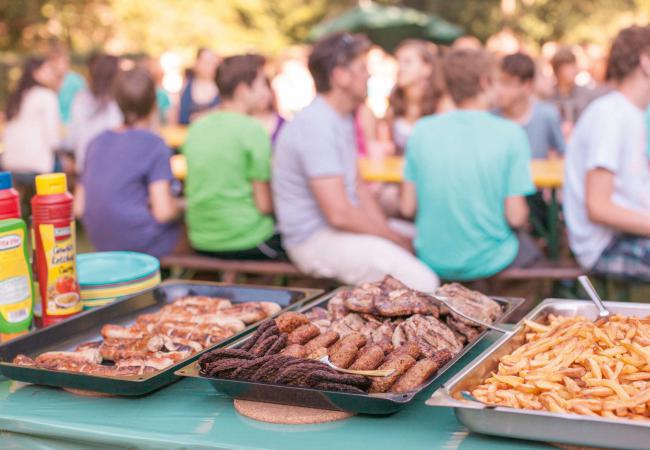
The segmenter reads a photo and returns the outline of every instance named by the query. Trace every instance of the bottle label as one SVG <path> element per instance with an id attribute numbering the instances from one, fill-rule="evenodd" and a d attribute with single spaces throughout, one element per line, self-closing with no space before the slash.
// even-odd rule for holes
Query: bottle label
<path id="1" fill-rule="evenodd" d="M 32 307 L 32 292 L 30 284 L 30 275 L 29 266 L 24 251 L 25 231 L 20 229 L 0 233 L 0 314 L 1 318 L 0 322 L 16 323 L 21 322 L 30 318 Z"/>
<path id="2" fill-rule="evenodd" d="M 47 270 L 46 314 L 54 316 L 74 314 L 82 310 L 77 279 L 76 265 L 75 225 L 73 221 L 69 225 L 62 227 L 56 227 L 50 224 L 39 224 L 39 231 L 43 248 Z"/>

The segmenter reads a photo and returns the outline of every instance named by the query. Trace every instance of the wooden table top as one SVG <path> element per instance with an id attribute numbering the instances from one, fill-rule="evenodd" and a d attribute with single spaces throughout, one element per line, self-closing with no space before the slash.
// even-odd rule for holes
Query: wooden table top
<path id="1" fill-rule="evenodd" d="M 402 183 L 403 177 L 404 161 L 402 157 L 388 157 L 380 160 L 367 158 L 360 158 L 359 163 L 360 171 L 363 178 L 367 181 L 391 183 Z M 563 186 L 564 161 L 559 159 L 549 160 L 536 159 L 531 161 L 531 167 L 533 182 L 537 188 L 559 188 Z"/>
<path id="2" fill-rule="evenodd" d="M 399 183 L 403 181 L 404 158 L 395 156 L 380 159 L 360 158 L 359 163 L 360 172 L 364 180 L 372 182 Z M 549 188 L 555 189 L 561 188 L 563 184 L 564 168 L 564 162 L 560 159 L 547 160 L 537 159 L 532 161 L 531 167 L 533 182 L 538 189 Z M 167 144 L 172 148 L 180 148 L 186 139 L 187 127 L 180 125 L 162 127 L 160 133 Z M 187 165 L 183 155 L 174 155 L 171 161 L 173 174 L 180 179 L 185 179 L 187 172 Z"/>

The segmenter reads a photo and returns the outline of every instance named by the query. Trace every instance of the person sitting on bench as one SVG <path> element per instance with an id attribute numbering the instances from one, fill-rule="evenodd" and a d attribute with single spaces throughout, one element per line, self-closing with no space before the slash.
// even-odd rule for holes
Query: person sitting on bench
<path id="1" fill-rule="evenodd" d="M 269 88 L 263 69 L 265 61 L 262 56 L 249 54 L 232 56 L 223 60 L 217 69 L 216 80 L 222 100 L 215 112 L 209 113 L 192 123 L 182 150 L 187 159 L 188 173 L 185 188 L 187 203 L 186 223 L 191 246 L 200 253 L 222 259 L 255 260 L 272 260 L 285 258 L 280 239 L 275 231 L 270 183 L 271 140 L 263 125 L 251 115 L 257 108 L 259 102 L 269 97 Z"/>
<path id="2" fill-rule="evenodd" d="M 324 38 L 315 45 L 309 59 L 309 69 L 314 79 L 318 96 L 281 131 L 276 145 L 273 169 L 273 190 L 279 226 L 292 262 L 303 272 L 316 276 L 334 278 L 349 284 L 377 281 L 389 273 L 414 289 L 431 292 L 439 285 L 438 277 L 410 252 L 411 240 L 390 228 L 388 222 L 376 201 L 357 177 L 357 164 L 354 113 L 366 99 L 368 74 L 365 55 L 370 45 L 366 38 L 346 33 L 338 33 Z"/>
<path id="3" fill-rule="evenodd" d="M 650 281 L 650 173 L 646 145 L 647 134 L 644 112 L 650 103 L 650 27 L 634 26 L 621 31 L 613 42 L 607 66 L 607 78 L 614 83 L 615 90 L 591 103 L 580 117 L 568 147 L 565 166 L 564 210 L 569 233 L 569 243 L 581 266 L 597 274 Z"/>
<path id="4" fill-rule="evenodd" d="M 531 150 L 526 134 L 519 125 L 489 113 L 488 108 L 492 85 L 493 66 L 489 55 L 481 50 L 457 49 L 445 56 L 443 68 L 445 81 L 458 110 L 421 119 L 416 125 L 406 147 L 405 182 L 402 189 L 401 210 L 403 217 L 416 217 L 417 235 L 415 245 L 418 257 L 443 278 L 455 280 L 471 280 L 493 276 L 508 267 L 529 267 L 540 257 L 541 253 L 530 237 L 520 230 L 527 222 L 529 210 L 524 197 L 536 191 L 531 180 L 530 161 Z"/>

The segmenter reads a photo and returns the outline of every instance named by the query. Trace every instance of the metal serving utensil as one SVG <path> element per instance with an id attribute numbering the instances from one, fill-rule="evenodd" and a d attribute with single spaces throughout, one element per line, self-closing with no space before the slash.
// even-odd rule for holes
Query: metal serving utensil
<path id="1" fill-rule="evenodd" d="M 605 306 L 601 298 L 587 276 L 586 275 L 582 275 L 578 277 L 578 281 L 579 281 L 591 300 L 597 307 L 599 311 L 599 318 L 603 319 L 608 320 L 611 315 L 611 313 Z"/>
<path id="2" fill-rule="evenodd" d="M 395 369 L 377 370 L 352 370 L 340 368 L 329 361 L 329 357 L 326 355 L 319 359 L 319 361 L 324 363 L 335 370 L 344 373 L 357 375 L 361 375 L 371 377 L 384 377 L 392 375 L 395 371 Z"/>
<path id="3" fill-rule="evenodd" d="M 457 315 L 465 319 L 475 323 L 483 327 L 497 331 L 501 333 L 507 334 L 512 331 L 500 327 L 469 316 L 456 308 L 452 305 L 449 298 L 437 295 L 438 294 L 429 294 L 433 299 L 443 304 L 451 311 Z"/>
<path id="4" fill-rule="evenodd" d="M 494 409 L 498 406 L 496 405 L 490 404 L 485 402 L 478 399 L 472 394 L 468 391 L 464 390 L 460 392 L 460 393 L 463 398 L 463 399 L 474 402 L 482 404 L 486 408 L 490 409 Z"/>

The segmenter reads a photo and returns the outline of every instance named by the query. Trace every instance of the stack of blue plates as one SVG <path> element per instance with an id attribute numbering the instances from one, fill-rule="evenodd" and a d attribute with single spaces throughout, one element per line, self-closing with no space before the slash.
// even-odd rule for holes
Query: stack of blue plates
<path id="1" fill-rule="evenodd" d="M 79 254 L 77 258 L 77 267 L 82 301 L 85 310 L 104 305 L 126 296 L 133 295 L 156 286 L 161 282 L 159 260 L 151 255 L 133 252 L 100 252 L 96 253 Z"/>

